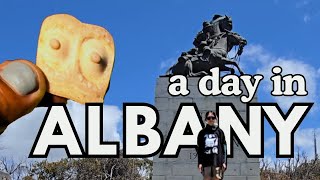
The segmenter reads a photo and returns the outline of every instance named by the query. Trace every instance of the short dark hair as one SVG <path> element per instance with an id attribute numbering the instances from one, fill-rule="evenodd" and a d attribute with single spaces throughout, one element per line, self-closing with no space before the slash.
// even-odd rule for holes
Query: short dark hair
<path id="1" fill-rule="evenodd" d="M 208 116 L 210 112 L 211 113 L 215 116 L 217 117 L 216 113 L 213 111 L 207 111 L 205 115 L 205 121 Z"/>

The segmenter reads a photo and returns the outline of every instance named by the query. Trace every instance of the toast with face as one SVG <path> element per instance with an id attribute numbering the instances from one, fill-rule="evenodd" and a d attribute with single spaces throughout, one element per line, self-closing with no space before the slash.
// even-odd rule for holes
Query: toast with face
<path id="1" fill-rule="evenodd" d="M 74 17 L 66 14 L 58 14 L 47 17 L 43 23 L 40 32 L 38 44 L 36 65 L 43 71 L 48 81 L 48 92 L 52 94 L 70 99 L 83 104 L 90 102 L 103 102 L 104 98 L 109 86 L 112 71 L 114 63 L 114 58 L 115 54 L 113 38 L 107 30 L 101 27 L 94 25 L 82 23 Z"/>

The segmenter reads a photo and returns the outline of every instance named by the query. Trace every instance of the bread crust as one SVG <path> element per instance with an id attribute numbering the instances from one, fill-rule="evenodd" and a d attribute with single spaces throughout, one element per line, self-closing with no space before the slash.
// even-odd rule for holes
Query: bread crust
<path id="1" fill-rule="evenodd" d="M 83 23 L 71 15 L 63 14 L 58 14 L 47 17 L 44 21 L 41 28 L 39 37 L 36 63 L 44 73 L 48 80 L 48 92 L 52 94 L 70 99 L 83 104 L 91 102 L 103 102 L 104 98 L 109 86 L 114 63 L 115 50 L 113 38 L 107 30 L 99 26 Z"/>

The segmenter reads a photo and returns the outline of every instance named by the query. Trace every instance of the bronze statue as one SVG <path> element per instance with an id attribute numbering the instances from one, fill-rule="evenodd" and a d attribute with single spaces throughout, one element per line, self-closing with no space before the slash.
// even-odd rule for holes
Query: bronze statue
<path id="1" fill-rule="evenodd" d="M 231 65 L 235 66 L 238 70 L 241 75 L 243 72 L 236 61 L 234 59 L 240 56 L 243 52 L 243 48 L 247 43 L 247 41 L 237 33 L 231 31 L 232 29 L 232 21 L 231 17 L 218 15 L 215 15 L 211 21 L 203 23 L 203 29 L 197 35 L 193 43 L 195 47 L 187 52 L 183 52 L 179 58 L 178 57 L 178 62 L 174 65 L 167 71 L 167 75 L 173 75 L 196 76 L 202 76 L 206 75 L 210 73 L 210 69 L 214 67 L 219 67 L 221 71 L 229 71 L 232 75 L 236 71 L 232 68 L 225 65 Z M 235 46 L 239 46 L 238 52 L 235 57 L 231 59 L 227 57 L 228 52 Z"/>

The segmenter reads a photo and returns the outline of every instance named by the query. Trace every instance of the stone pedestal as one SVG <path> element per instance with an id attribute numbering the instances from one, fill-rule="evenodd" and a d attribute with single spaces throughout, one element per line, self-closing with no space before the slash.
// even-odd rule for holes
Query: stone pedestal
<path id="1" fill-rule="evenodd" d="M 207 111 L 211 110 L 216 111 L 216 103 L 222 102 L 227 103 L 233 103 L 243 119 L 245 120 L 246 116 L 246 105 L 240 101 L 240 97 L 232 96 L 208 96 L 206 97 L 201 94 L 198 89 L 198 84 L 199 78 L 195 77 L 188 78 L 188 88 L 191 93 L 187 96 L 178 96 L 174 97 L 168 94 L 169 78 L 167 77 L 161 77 L 157 80 L 155 100 L 155 105 L 159 112 L 160 116 L 160 122 L 158 126 L 166 139 L 171 126 L 178 109 L 180 103 L 196 103 L 203 119 Z M 153 180 L 199 180 L 203 179 L 197 168 L 197 154 L 195 149 L 190 149 L 182 148 L 178 158 L 158 158 L 158 155 L 153 158 Z M 259 158 L 247 158 L 242 148 L 235 143 L 234 146 L 234 158 L 228 158 L 228 168 L 225 173 L 224 180 L 260 180 L 259 162 Z M 257 102 L 257 98 L 255 96 L 252 102 Z M 242 85 L 241 90 L 246 90 Z"/>

